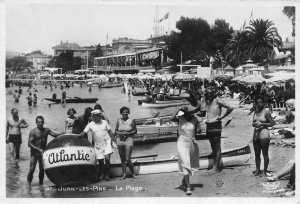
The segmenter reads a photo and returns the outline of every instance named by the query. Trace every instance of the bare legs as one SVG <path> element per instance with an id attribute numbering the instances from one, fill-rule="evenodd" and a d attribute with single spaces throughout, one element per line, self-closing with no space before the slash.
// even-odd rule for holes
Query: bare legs
<path id="1" fill-rule="evenodd" d="M 133 179 L 136 176 L 134 172 L 134 168 L 132 163 L 131 160 L 131 156 L 133 147 L 132 146 L 120 145 L 119 144 L 118 149 L 122 165 L 123 177 L 122 175 L 121 179 L 125 179 L 127 177 L 126 172 L 126 165 L 128 166 L 131 172 Z"/>
<path id="2" fill-rule="evenodd" d="M 104 159 L 98 159 L 98 165 L 99 169 L 98 176 L 101 178 L 99 179 L 105 178 L 105 180 L 109 181 L 110 179 L 110 155 L 112 154 L 107 154 Z M 105 163 L 104 165 L 104 161 L 105 159 Z"/>
<path id="3" fill-rule="evenodd" d="M 255 153 L 255 157 L 256 169 L 254 173 L 255 176 L 257 176 L 261 173 L 260 169 L 261 159 L 260 157 L 261 153 L 262 152 L 264 160 L 264 170 L 263 172 L 265 176 L 267 175 L 267 171 L 269 163 L 268 149 L 269 149 L 270 138 L 269 137 L 265 137 L 262 139 L 260 139 L 261 135 L 254 135 L 253 141 L 253 145 Z M 262 131 L 257 133 L 255 131 L 254 134 L 263 134 L 263 129 Z"/>
<path id="4" fill-rule="evenodd" d="M 27 177 L 27 181 L 29 186 L 30 186 L 33 179 L 33 174 L 35 170 L 37 162 L 39 163 L 39 184 L 41 185 L 43 184 L 44 176 L 44 170 L 42 162 L 42 157 L 40 156 L 31 156 L 30 159 L 30 167 Z"/>
<path id="5" fill-rule="evenodd" d="M 213 159 L 213 168 L 216 173 L 219 172 L 220 172 L 220 168 L 221 152 L 221 137 L 219 136 L 212 136 L 210 137 L 209 138 L 210 144 L 211 144 Z"/>
<path id="6" fill-rule="evenodd" d="M 9 142 L 8 144 L 9 150 L 11 157 L 11 161 L 15 161 L 15 159 L 20 159 L 20 149 L 21 143 L 17 143 Z"/>

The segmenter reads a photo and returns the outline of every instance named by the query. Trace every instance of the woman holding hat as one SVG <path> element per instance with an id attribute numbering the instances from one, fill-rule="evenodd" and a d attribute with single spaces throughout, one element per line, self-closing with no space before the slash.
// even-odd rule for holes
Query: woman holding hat
<path id="1" fill-rule="evenodd" d="M 197 109 L 192 110 L 187 107 L 183 107 L 174 113 L 171 119 L 178 122 L 178 129 L 177 148 L 178 156 L 179 170 L 181 174 L 183 174 L 182 186 L 186 188 L 186 194 L 191 196 L 191 187 L 189 179 L 189 176 L 193 174 L 198 171 L 199 165 L 199 150 L 198 146 L 195 141 L 195 136 L 197 131 L 198 125 L 198 120 L 193 114 Z"/>
<path id="2" fill-rule="evenodd" d="M 89 132 L 91 132 L 93 137 L 95 153 L 96 153 L 96 158 L 98 161 L 100 170 L 99 175 L 102 175 L 102 171 L 106 180 L 110 180 L 109 176 L 110 166 L 110 156 L 113 152 L 112 140 L 116 143 L 116 141 L 114 135 L 112 132 L 110 127 L 106 121 L 102 119 L 102 111 L 98 110 L 94 110 L 91 112 L 93 121 L 89 123 L 88 123 L 83 132 L 78 135 L 79 137 L 83 137 L 85 135 Z M 105 159 L 105 163 L 104 165 L 104 161 Z"/>

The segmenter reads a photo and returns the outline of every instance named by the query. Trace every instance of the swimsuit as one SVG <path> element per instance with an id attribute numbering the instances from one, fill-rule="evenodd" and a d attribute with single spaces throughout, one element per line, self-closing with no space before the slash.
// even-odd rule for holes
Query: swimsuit
<path id="1" fill-rule="evenodd" d="M 218 121 L 214 122 L 210 122 L 212 123 L 208 122 L 206 124 L 206 132 L 207 136 L 213 137 L 213 136 L 217 137 L 221 137 L 222 127 L 222 123 L 221 121 Z"/>
<path id="2" fill-rule="evenodd" d="M 19 144 L 23 143 L 22 142 L 21 134 L 9 134 L 8 142 L 10 142 L 16 145 Z"/>

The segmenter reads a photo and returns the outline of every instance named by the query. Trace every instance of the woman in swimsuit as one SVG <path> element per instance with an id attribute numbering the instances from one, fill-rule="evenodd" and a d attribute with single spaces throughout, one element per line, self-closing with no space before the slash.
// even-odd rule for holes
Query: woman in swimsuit
<path id="1" fill-rule="evenodd" d="M 20 155 L 20 147 L 22 142 L 21 133 L 21 128 L 27 128 L 28 126 L 27 122 L 23 119 L 18 116 L 18 111 L 15 107 L 11 110 L 12 118 L 8 119 L 7 123 L 6 132 L 6 142 L 9 146 L 9 150 L 11 155 L 12 160 L 17 159 L 19 159 Z"/>
<path id="2" fill-rule="evenodd" d="M 120 115 L 121 113 L 122 117 L 118 119 L 116 124 L 115 133 L 117 137 L 117 144 L 120 157 L 122 165 L 123 177 L 122 175 L 121 179 L 125 179 L 127 175 L 126 174 L 126 165 L 128 166 L 131 172 L 132 176 L 133 177 L 137 176 L 135 175 L 133 165 L 131 161 L 131 155 L 133 147 L 133 137 L 137 132 L 136 124 L 134 119 L 130 119 L 127 115 L 131 112 L 130 111 L 128 107 L 122 107 L 120 110 Z"/>
<path id="3" fill-rule="evenodd" d="M 72 133 L 73 125 L 76 117 L 75 116 L 76 112 L 74 108 L 70 108 L 67 112 L 68 117 L 66 118 L 64 132 L 67 133 Z"/>
<path id="4" fill-rule="evenodd" d="M 258 97 L 256 103 L 256 109 L 254 113 L 252 126 L 254 127 L 253 142 L 253 143 L 255 154 L 256 171 L 254 173 L 255 177 L 261 174 L 260 167 L 261 160 L 260 156 L 261 152 L 262 152 L 264 160 L 264 172 L 263 170 L 264 175 L 266 175 L 269 162 L 268 150 L 269 148 L 270 138 L 270 134 L 268 128 L 273 126 L 276 124 L 271 116 L 270 110 L 265 108 L 263 97 Z"/>

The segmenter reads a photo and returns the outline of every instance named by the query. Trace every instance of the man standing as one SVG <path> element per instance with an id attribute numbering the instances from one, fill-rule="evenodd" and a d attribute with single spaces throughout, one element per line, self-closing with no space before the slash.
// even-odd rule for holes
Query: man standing
<path id="1" fill-rule="evenodd" d="M 15 90 L 15 92 L 13 96 L 14 100 L 15 98 L 15 103 L 19 103 L 20 93 L 19 95 L 18 90 Z"/>
<path id="2" fill-rule="evenodd" d="M 201 104 L 203 107 L 200 108 L 200 110 L 205 110 L 207 115 L 206 128 L 206 133 L 211 145 L 213 157 L 213 169 L 208 172 L 214 173 L 216 173 L 220 172 L 221 147 L 221 138 L 222 124 L 221 120 L 223 119 L 233 111 L 233 108 L 228 105 L 222 101 L 217 97 L 217 91 L 212 87 L 207 87 L 205 95 L 205 102 Z M 226 113 L 222 116 L 221 116 L 223 107 L 226 108 Z"/>
<path id="3" fill-rule="evenodd" d="M 9 149 L 11 156 L 11 160 L 14 161 L 14 159 L 19 159 L 20 157 L 20 148 L 22 141 L 21 132 L 21 128 L 27 128 L 28 126 L 27 122 L 22 118 L 20 118 L 18 114 L 18 110 L 15 108 L 14 108 L 11 110 L 12 118 L 9 118 L 7 122 L 6 133 L 6 141 L 9 147 Z"/>
<path id="4" fill-rule="evenodd" d="M 43 184 L 44 176 L 44 169 L 43 167 L 42 156 L 47 144 L 48 135 L 50 135 L 56 138 L 57 136 L 62 135 L 52 131 L 51 129 L 43 127 L 44 125 L 44 119 L 42 116 L 38 116 L 37 115 L 36 120 L 37 127 L 32 130 L 29 134 L 28 146 L 30 147 L 30 168 L 27 177 L 27 181 L 29 186 L 30 186 L 33 178 L 33 173 L 34 173 L 37 162 L 39 163 L 39 184 L 41 185 Z"/>
<path id="5" fill-rule="evenodd" d="M 61 102 L 64 106 L 66 103 L 66 93 L 65 89 L 63 89 L 62 94 L 62 98 Z"/>

